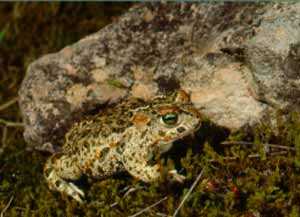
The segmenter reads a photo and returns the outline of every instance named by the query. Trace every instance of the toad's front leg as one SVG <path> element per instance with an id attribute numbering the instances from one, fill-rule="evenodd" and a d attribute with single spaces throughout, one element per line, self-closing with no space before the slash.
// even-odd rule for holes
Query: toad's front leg
<path id="1" fill-rule="evenodd" d="M 147 162 L 139 159 L 135 159 L 129 158 L 131 159 L 124 159 L 123 162 L 125 168 L 132 176 L 145 182 L 152 182 L 158 180 L 161 175 L 160 171 L 160 167 L 158 164 L 152 165 L 148 165 Z"/>
<path id="2" fill-rule="evenodd" d="M 71 182 L 66 181 L 69 180 L 74 180 L 79 179 L 81 175 L 81 171 L 78 166 L 74 165 L 75 159 L 70 158 L 60 154 L 56 154 L 54 155 L 48 159 L 44 168 L 44 175 L 46 179 L 50 189 L 58 191 L 64 194 L 66 194 L 70 196 L 76 200 L 81 203 L 83 202 L 82 198 L 84 197 L 84 192 Z"/>
<path id="3" fill-rule="evenodd" d="M 133 176 L 147 183 L 157 181 L 161 176 L 162 172 L 161 167 L 158 163 L 154 163 L 148 158 L 142 154 L 138 154 L 134 152 L 134 148 L 133 150 L 125 151 L 123 154 L 123 159 L 122 161 L 126 170 Z M 168 178 L 169 178 L 178 182 L 183 182 L 186 178 L 182 175 L 178 174 L 176 170 L 172 170 L 168 171 Z"/>

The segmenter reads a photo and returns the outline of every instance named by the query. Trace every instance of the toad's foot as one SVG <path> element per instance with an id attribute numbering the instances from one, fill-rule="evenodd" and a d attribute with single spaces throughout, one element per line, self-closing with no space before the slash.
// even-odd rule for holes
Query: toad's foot
<path id="1" fill-rule="evenodd" d="M 172 180 L 182 183 L 183 183 L 186 178 L 185 176 L 178 174 L 176 170 L 175 169 L 173 170 L 168 171 L 168 175 L 170 176 Z"/>
<path id="2" fill-rule="evenodd" d="M 70 196 L 80 203 L 83 203 L 84 193 L 84 192 L 71 182 L 68 182 L 64 180 L 57 175 L 53 169 L 46 178 L 51 189 L 56 190 L 62 193 L 64 193 Z"/>

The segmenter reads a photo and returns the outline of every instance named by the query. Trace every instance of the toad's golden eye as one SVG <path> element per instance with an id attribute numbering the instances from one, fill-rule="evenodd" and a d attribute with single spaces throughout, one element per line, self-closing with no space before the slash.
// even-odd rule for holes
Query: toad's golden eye
<path id="1" fill-rule="evenodd" d="M 164 115 L 163 114 L 162 119 L 161 117 L 163 123 L 169 126 L 171 126 L 177 124 L 178 120 L 178 115 L 175 113 L 168 113 Z"/>

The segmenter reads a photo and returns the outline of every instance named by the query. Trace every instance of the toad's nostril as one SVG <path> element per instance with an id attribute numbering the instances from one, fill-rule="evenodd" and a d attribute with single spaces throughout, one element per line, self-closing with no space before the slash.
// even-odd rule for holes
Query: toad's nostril
<path id="1" fill-rule="evenodd" d="M 177 130 L 179 133 L 183 133 L 186 129 L 183 127 L 178 127 Z"/>

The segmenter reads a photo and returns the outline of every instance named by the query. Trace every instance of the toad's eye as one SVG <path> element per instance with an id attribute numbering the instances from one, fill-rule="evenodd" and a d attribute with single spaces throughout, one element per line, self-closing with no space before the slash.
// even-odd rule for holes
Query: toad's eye
<path id="1" fill-rule="evenodd" d="M 169 126 L 174 125 L 178 122 L 178 115 L 175 113 L 168 113 L 162 116 L 162 122 L 165 124 Z"/>

